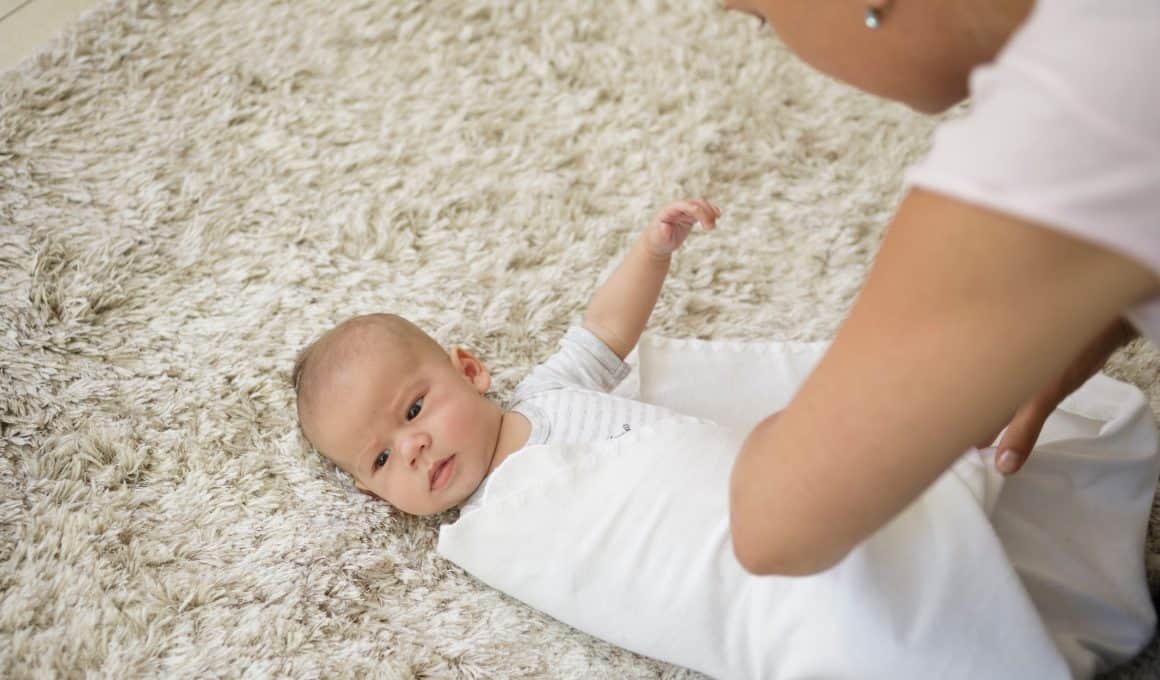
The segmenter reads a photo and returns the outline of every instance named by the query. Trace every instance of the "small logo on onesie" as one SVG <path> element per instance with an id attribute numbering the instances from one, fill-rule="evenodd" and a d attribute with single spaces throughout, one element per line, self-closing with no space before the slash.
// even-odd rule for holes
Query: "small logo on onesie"
<path id="1" fill-rule="evenodd" d="M 618 438 L 626 434 L 631 431 L 630 425 L 626 423 L 622 424 L 623 431 L 613 435 L 609 435 L 608 439 L 613 439 Z"/>

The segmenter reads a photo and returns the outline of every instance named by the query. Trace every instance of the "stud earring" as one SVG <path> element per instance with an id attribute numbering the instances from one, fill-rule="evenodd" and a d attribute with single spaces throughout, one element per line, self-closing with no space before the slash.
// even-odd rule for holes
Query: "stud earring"
<path id="1" fill-rule="evenodd" d="M 882 18 L 881 11 L 873 7 L 867 7 L 864 20 L 866 27 L 873 30 L 879 28 Z"/>

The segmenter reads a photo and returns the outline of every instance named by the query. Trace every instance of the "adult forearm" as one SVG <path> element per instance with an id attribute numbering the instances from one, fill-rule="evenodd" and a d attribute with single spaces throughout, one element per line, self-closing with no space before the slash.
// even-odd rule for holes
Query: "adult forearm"
<path id="1" fill-rule="evenodd" d="M 749 436 L 734 466 L 730 503 L 732 539 L 739 562 L 752 572 L 767 574 L 809 574 L 833 564 L 913 502 L 973 444 L 1002 424 L 1020 405 L 1074 362 L 1086 342 L 1113 321 L 1119 311 L 1155 292 L 1152 272 L 1118 255 L 1003 215 L 919 191 L 908 196 L 888 232 L 865 286 L 827 352 L 776 422 L 761 423 Z"/>

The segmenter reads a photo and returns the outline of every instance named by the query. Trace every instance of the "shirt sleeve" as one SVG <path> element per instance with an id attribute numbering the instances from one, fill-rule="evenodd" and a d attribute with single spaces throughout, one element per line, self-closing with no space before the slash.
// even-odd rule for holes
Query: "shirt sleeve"
<path id="1" fill-rule="evenodd" d="M 1042 0 L 994 63 L 977 68 L 971 75 L 971 110 L 963 118 L 942 124 L 927 157 L 907 173 L 906 184 L 923 187 L 1009 214 L 1117 251 L 1160 272 L 1160 105 L 1160 3 L 1113 0 L 1098 3 L 1073 0 Z"/>
<path id="2" fill-rule="evenodd" d="M 630 367 L 622 360 L 602 341 L 589 330 L 581 326 L 572 326 L 564 335 L 556 352 L 544 362 L 534 368 L 515 388 L 512 403 L 520 401 L 537 392 L 566 387 L 576 387 L 595 391 L 608 392 L 617 386 L 630 372 Z"/>
<path id="3" fill-rule="evenodd" d="M 1131 0 L 1040 0 L 1027 20 L 993 63 L 977 68 L 970 77 L 971 109 L 963 118 L 946 122 L 936 131 L 930 153 L 906 174 L 905 183 L 1001 212 L 1116 252 L 1160 273 L 1160 112 L 1160 3 Z"/>

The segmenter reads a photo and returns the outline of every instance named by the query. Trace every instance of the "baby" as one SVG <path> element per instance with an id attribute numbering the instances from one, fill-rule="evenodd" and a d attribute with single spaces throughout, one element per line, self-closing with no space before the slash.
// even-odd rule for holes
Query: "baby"
<path id="1" fill-rule="evenodd" d="M 609 394 L 630 373 L 624 359 L 637 344 L 676 252 L 697 222 L 713 230 L 720 211 L 704 200 L 686 200 L 664 207 L 593 296 L 580 326 L 569 329 L 556 352 L 517 384 L 506 411 L 486 396 L 491 377 L 481 360 L 460 347 L 447 351 L 416 326 L 394 315 L 374 314 L 347 319 L 304 350 L 294 370 L 299 423 L 311 443 L 355 479 L 356 487 L 414 515 L 429 515 L 462 506 L 456 522 L 441 526 L 437 552 L 478 579 L 580 630 L 623 647 L 717 677 L 921 677 L 962 678 L 1087 677 L 1133 655 L 1151 638 L 1155 617 L 1140 557 L 1154 486 L 1138 483 L 1157 476 L 1156 435 L 1143 396 L 1122 385 L 1097 384 L 1082 395 L 1087 405 L 1045 429 L 1054 433 L 1017 478 L 1003 481 L 979 452 L 972 450 L 896 518 L 831 569 L 803 578 L 761 577 L 746 572 L 734 555 L 729 522 L 729 473 L 748 427 L 675 412 L 656 388 L 659 376 L 680 391 L 730 392 L 734 415 L 743 404 L 757 407 L 753 422 L 782 399 L 760 387 L 792 388 L 783 361 L 803 366 L 803 347 L 775 352 L 763 363 L 760 346 L 717 352 L 689 351 L 666 363 L 655 342 L 642 348 L 638 379 L 648 403 Z M 722 357 L 745 365 L 714 382 L 708 372 Z M 1099 559 L 1074 559 L 1076 547 Z M 1132 492 L 1108 494 L 1108 483 Z"/>
<path id="2" fill-rule="evenodd" d="M 636 345 L 656 302 L 674 252 L 681 247 L 696 222 L 714 230 L 720 211 L 704 199 L 676 201 L 664 207 L 644 230 L 620 264 L 595 293 L 586 310 L 582 326 L 568 330 L 557 353 L 536 368 L 516 388 L 507 412 L 485 396 L 491 377 L 482 361 L 461 347 L 445 352 L 436 341 L 407 320 L 386 313 L 353 317 L 330 330 L 301 353 L 293 372 L 299 423 L 311 444 L 355 479 L 356 487 L 414 515 L 432 515 L 460 505 L 481 490 L 489 474 L 524 446 L 554 442 L 603 440 L 663 419 L 683 418 L 667 409 L 607 394 L 630 372 L 623 360 Z"/>

